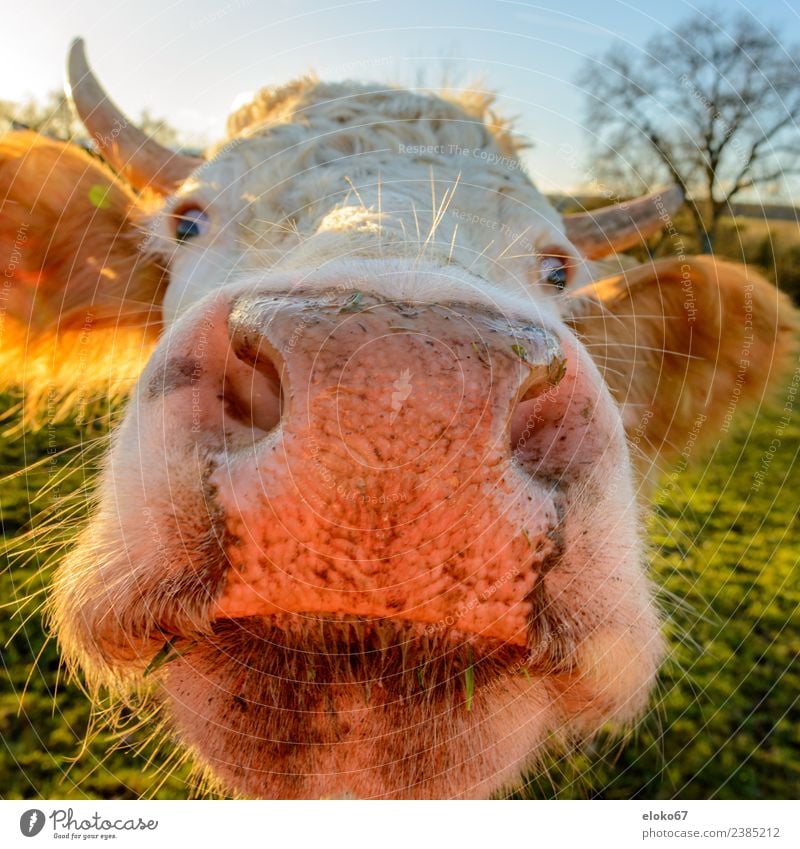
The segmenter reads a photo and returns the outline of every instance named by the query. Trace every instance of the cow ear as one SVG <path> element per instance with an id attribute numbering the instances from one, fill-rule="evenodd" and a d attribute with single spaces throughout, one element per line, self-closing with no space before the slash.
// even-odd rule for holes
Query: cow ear
<path id="1" fill-rule="evenodd" d="M 0 388 L 24 387 L 28 412 L 46 401 L 48 419 L 103 395 L 119 395 L 132 385 L 151 347 L 160 322 L 160 304 L 167 279 L 161 264 L 149 251 L 143 224 L 149 211 L 109 169 L 76 146 L 47 139 L 33 132 L 15 132 L 0 136 L 0 295 Z"/>
<path id="2" fill-rule="evenodd" d="M 583 341 L 622 409 L 624 423 L 639 471 L 653 479 L 665 460 L 681 458 L 688 462 L 704 447 L 729 434 L 736 423 L 742 423 L 780 385 L 789 388 L 789 371 L 797 366 L 798 315 L 787 297 L 750 268 L 704 256 L 653 262 L 576 290 L 568 299 L 568 321 Z"/>

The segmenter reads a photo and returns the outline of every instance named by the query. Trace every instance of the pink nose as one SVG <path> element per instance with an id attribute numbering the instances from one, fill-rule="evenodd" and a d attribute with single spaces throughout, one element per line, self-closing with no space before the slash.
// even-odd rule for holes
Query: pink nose
<path id="1" fill-rule="evenodd" d="M 387 303 L 365 295 L 347 294 L 334 299 L 250 297 L 235 303 L 227 324 L 237 362 L 224 389 L 228 416 L 249 429 L 247 450 L 237 449 L 211 478 L 236 545 L 229 553 L 231 568 L 215 612 L 218 617 L 323 613 L 371 618 L 401 617 L 435 628 L 453 628 L 524 644 L 529 596 L 537 571 L 554 549 L 553 532 L 559 517 L 551 491 L 522 470 L 514 458 L 508 429 L 519 400 L 538 396 L 555 386 L 564 372 L 564 356 L 555 337 L 542 328 L 465 307 Z"/>
<path id="2" fill-rule="evenodd" d="M 281 617 L 288 623 L 305 614 L 407 620 L 432 631 L 459 631 L 525 646 L 536 581 L 560 554 L 560 493 L 552 479 L 563 451 L 557 437 L 565 417 L 584 430 L 571 443 L 581 443 L 592 422 L 569 412 L 576 397 L 572 342 L 539 325 L 465 305 L 412 305 L 351 293 L 241 297 L 226 314 L 225 354 L 200 372 L 192 386 L 204 399 L 192 428 L 215 446 L 207 483 L 225 523 L 229 569 L 213 611 L 216 618 Z M 533 404 L 547 407 L 544 426 L 537 411 L 526 429 Z M 219 325 L 212 345 L 221 346 Z"/>

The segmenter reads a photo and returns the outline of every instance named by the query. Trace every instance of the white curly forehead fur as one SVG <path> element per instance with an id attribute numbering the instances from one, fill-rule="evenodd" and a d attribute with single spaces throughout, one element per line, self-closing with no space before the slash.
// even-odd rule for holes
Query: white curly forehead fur
<path id="1" fill-rule="evenodd" d="M 542 254 L 557 253 L 575 263 L 575 283 L 586 278 L 577 252 L 565 237 L 560 217 L 531 182 L 517 155 L 522 144 L 492 110 L 492 97 L 483 93 L 447 97 L 355 83 L 330 84 L 307 78 L 279 88 L 265 89 L 228 119 L 228 139 L 211 150 L 209 158 L 182 187 L 166 208 L 173 210 L 195 201 L 210 213 L 210 233 L 173 255 L 172 282 L 165 306 L 168 316 L 234 279 L 274 270 L 315 268 L 352 259 L 399 259 L 453 267 L 522 295 L 543 278 L 539 263 Z"/>

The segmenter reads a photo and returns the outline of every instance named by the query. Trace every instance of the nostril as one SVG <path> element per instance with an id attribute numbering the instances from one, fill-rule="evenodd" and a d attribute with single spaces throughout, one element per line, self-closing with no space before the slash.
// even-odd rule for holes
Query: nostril
<path id="1" fill-rule="evenodd" d="M 279 424 L 283 410 L 283 389 L 276 361 L 277 357 L 265 340 L 259 340 L 257 344 L 234 334 L 232 341 L 232 350 L 235 357 L 229 357 L 223 383 L 223 414 L 226 420 L 232 420 L 253 430 L 259 436 L 272 430 Z"/>
<path id="2" fill-rule="evenodd" d="M 548 409 L 546 414 L 544 408 L 552 405 L 551 397 L 543 397 L 557 389 L 567 371 L 567 359 L 557 337 L 543 328 L 525 328 L 525 337 L 514 346 L 515 353 L 525 364 L 527 374 L 521 385 L 515 407 L 512 411 L 509 429 L 512 453 L 516 456 L 530 447 L 532 439 L 552 411 Z"/>
<path id="3" fill-rule="evenodd" d="M 566 371 L 566 357 L 557 338 L 550 332 L 541 328 L 525 328 L 528 332 L 525 339 L 513 346 L 514 351 L 525 364 L 528 373 L 521 387 L 519 398 L 519 403 L 531 400 L 558 386 Z"/>

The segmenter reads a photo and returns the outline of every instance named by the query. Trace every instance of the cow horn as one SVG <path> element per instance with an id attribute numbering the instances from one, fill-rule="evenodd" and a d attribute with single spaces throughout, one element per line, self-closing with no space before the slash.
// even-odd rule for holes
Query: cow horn
<path id="1" fill-rule="evenodd" d="M 70 47 L 67 65 L 67 94 L 72 100 L 79 116 L 105 160 L 119 172 L 136 188 L 148 187 L 165 194 L 172 193 L 203 160 L 195 157 L 174 153 L 156 142 L 132 123 L 105 92 L 89 66 L 83 40 L 77 37 Z"/>
<path id="2" fill-rule="evenodd" d="M 632 247 L 644 239 L 669 225 L 671 216 L 679 210 L 685 198 L 681 187 L 674 185 L 633 200 L 601 208 L 591 212 L 566 215 L 563 219 L 567 236 L 587 259 L 598 259 L 615 252 L 620 252 Z"/>

